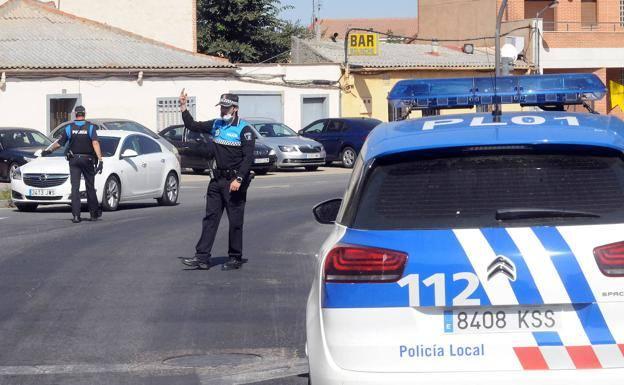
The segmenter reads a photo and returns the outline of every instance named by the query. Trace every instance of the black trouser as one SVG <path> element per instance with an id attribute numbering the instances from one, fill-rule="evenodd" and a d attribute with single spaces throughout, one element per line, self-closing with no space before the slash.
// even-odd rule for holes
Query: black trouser
<path id="1" fill-rule="evenodd" d="M 94 157 L 79 155 L 75 155 L 69 162 L 70 170 L 70 176 L 72 195 L 71 194 L 72 216 L 80 216 L 81 207 L 80 188 L 81 175 L 85 176 L 84 177 L 87 195 L 87 199 L 90 215 L 96 217 L 98 209 L 98 204 L 97 197 L 94 185 L 95 173 Z"/>
<path id="2" fill-rule="evenodd" d="M 243 234 L 244 212 L 248 182 L 243 182 L 239 191 L 233 192 L 229 191 L 232 180 L 223 177 L 212 180 L 208 186 L 206 198 L 206 214 L 203 220 L 202 227 L 202 234 L 196 246 L 196 256 L 201 259 L 206 260 L 211 257 L 211 251 L 222 215 L 225 208 L 229 223 L 229 243 L 228 254 L 232 257 L 242 258 Z"/>

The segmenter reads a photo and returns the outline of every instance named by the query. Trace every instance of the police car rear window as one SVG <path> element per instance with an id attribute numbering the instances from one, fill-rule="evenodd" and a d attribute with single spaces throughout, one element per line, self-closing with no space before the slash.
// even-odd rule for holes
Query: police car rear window
<path id="1" fill-rule="evenodd" d="M 404 154 L 377 160 L 366 177 L 353 220 L 352 227 L 366 229 L 417 229 L 504 226 L 549 225 L 624 222 L 624 163 L 621 153 L 612 150 L 581 146 L 560 147 L 559 146 L 491 148 L 484 147 Z M 597 214 L 591 217 L 583 216 L 562 217 L 558 216 L 523 218 L 519 220 L 497 220 L 497 211 L 512 209 L 559 210 Z"/>

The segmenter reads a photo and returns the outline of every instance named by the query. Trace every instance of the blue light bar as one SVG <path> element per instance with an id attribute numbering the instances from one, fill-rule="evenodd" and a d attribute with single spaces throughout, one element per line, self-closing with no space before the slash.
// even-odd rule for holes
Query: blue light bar
<path id="1" fill-rule="evenodd" d="M 428 109 L 469 108 L 480 105 L 501 104 L 520 104 L 530 106 L 546 106 L 580 104 L 588 100 L 598 100 L 604 97 L 606 93 L 606 87 L 596 75 L 590 74 L 560 74 L 558 75 L 537 75 L 515 76 L 492 77 L 470 78 L 432 79 L 416 79 L 399 81 L 389 93 L 388 100 L 393 107 L 399 109 Z"/>

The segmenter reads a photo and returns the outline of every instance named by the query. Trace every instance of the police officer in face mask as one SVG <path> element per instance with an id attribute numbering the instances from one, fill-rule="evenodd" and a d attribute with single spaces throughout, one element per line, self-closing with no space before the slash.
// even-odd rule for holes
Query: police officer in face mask
<path id="1" fill-rule="evenodd" d="M 81 206 L 80 191 L 81 174 L 84 178 L 91 221 L 97 221 L 101 213 L 97 199 L 94 183 L 96 173 L 102 173 L 103 167 L 102 156 L 96 126 L 85 120 L 87 110 L 82 106 L 76 106 L 75 111 L 75 120 L 66 127 L 59 139 L 42 152 L 42 156 L 48 155 L 57 149 L 67 144 L 65 155 L 69 162 L 71 188 L 72 192 L 71 199 L 73 223 L 81 223 L 80 210 Z"/>
<path id="2" fill-rule="evenodd" d="M 212 138 L 207 145 L 216 160 L 216 168 L 213 172 L 213 177 L 209 184 L 206 197 L 206 213 L 203 220 L 201 236 L 196 246 L 196 252 L 194 257 L 181 259 L 183 264 L 200 269 L 206 269 L 210 268 L 211 251 L 224 208 L 227 212 L 229 223 L 229 260 L 223 265 L 222 270 L 230 270 L 242 268 L 242 252 L 244 211 L 246 200 L 246 195 L 250 180 L 250 169 L 254 159 L 255 138 L 250 126 L 238 116 L 238 96 L 233 94 L 224 94 L 217 105 L 221 107 L 220 118 L 210 122 L 196 122 L 186 107 L 188 97 L 183 89 L 179 99 L 184 123 L 186 128 L 192 131 L 209 134 Z"/>

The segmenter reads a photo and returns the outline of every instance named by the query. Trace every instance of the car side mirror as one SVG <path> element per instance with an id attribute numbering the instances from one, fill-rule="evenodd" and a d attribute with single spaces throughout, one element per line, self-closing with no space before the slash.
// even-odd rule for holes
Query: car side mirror
<path id="1" fill-rule="evenodd" d="M 336 220 L 338 213 L 342 203 L 342 198 L 336 198 L 321 203 L 317 205 L 313 208 L 313 213 L 318 223 L 325 224 L 334 224 Z"/>
<path id="2" fill-rule="evenodd" d="M 130 158 L 132 158 L 138 156 L 138 153 L 134 150 L 130 149 L 126 149 L 121 155 L 121 159 Z"/>

